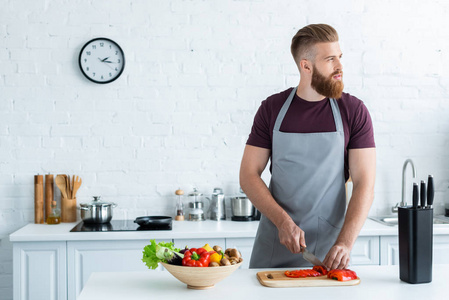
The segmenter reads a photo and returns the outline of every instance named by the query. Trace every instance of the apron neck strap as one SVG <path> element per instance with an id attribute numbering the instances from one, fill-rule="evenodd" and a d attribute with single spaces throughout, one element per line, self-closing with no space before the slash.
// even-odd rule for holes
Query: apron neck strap
<path id="1" fill-rule="evenodd" d="M 295 87 L 291 92 L 286 101 L 282 107 L 276 119 L 276 121 L 273 130 L 275 131 L 279 131 L 280 127 L 288 109 L 296 93 L 297 89 L 297 87 Z M 333 98 L 329 99 L 331 106 L 337 133 L 338 132 L 342 132 L 343 130 L 343 126 L 340 111 L 338 105 L 337 100 Z"/>
<path id="2" fill-rule="evenodd" d="M 279 131 L 281 124 L 290 105 L 295 94 L 297 90 L 297 87 L 294 87 L 289 96 L 284 104 L 281 109 L 277 117 L 273 130 L 278 131 Z"/>

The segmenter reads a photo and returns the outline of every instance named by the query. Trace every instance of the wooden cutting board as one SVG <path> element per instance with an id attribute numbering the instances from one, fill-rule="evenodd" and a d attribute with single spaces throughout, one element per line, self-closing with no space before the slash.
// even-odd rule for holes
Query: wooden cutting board
<path id="1" fill-rule="evenodd" d="M 288 277 L 284 274 L 285 270 L 283 271 L 262 271 L 257 273 L 257 277 L 260 283 L 265 286 L 270 287 L 278 288 L 289 287 L 313 287 L 336 286 L 350 286 L 357 285 L 361 282 L 360 277 L 354 280 L 348 281 L 339 281 L 327 278 L 327 275 L 316 277 L 296 278 L 292 278 Z"/>

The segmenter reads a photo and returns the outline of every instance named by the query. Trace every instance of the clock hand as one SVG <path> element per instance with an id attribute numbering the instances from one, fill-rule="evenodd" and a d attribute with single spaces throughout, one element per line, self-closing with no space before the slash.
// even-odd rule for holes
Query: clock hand
<path id="1" fill-rule="evenodd" d="M 108 67 L 112 69 L 110 70 L 114 70 L 114 69 L 111 65 L 107 64 Z"/>

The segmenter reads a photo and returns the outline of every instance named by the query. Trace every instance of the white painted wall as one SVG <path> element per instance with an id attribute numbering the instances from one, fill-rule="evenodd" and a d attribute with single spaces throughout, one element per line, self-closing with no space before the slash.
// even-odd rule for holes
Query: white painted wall
<path id="1" fill-rule="evenodd" d="M 386 213 L 392 205 L 400 200 L 402 165 L 406 158 L 414 159 L 420 180 L 433 173 L 436 181 L 436 211 L 442 213 L 449 183 L 449 100 L 449 33 L 449 2 L 445 1 L 354 0 L 330 1 L 255 1 L 183 1 L 179 0 L 161 1 L 100 1 L 0 0 L 0 299 L 12 299 L 12 248 L 7 235 L 33 220 L 33 174 L 79 174 L 84 181 L 78 195 L 78 202 L 88 202 L 93 195 L 102 195 L 104 200 L 117 202 L 116 219 L 155 214 L 174 214 L 174 190 L 180 187 L 188 193 L 195 186 L 208 195 L 218 185 L 230 196 L 238 191 L 238 171 L 243 148 L 259 103 L 269 95 L 294 85 L 300 80 L 289 51 L 290 41 L 298 29 L 310 23 L 329 23 L 339 31 L 344 58 L 345 90 L 361 98 L 370 110 L 374 123 L 378 157 L 376 197 L 371 214 Z M 80 73 L 77 63 L 78 52 L 88 40 L 100 36 L 114 39 L 124 49 L 127 61 L 124 73 L 117 81 L 106 85 L 93 84 Z"/>

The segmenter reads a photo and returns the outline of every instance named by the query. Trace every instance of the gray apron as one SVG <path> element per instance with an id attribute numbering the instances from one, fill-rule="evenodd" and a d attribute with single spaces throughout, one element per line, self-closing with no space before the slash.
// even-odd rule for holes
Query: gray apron
<path id="1" fill-rule="evenodd" d="M 344 159 L 344 132 L 340 113 L 336 99 L 329 99 L 336 127 L 336 132 L 300 133 L 286 133 L 279 130 L 282 122 L 298 88 L 294 88 L 278 114 L 273 131 L 272 156 L 272 174 L 269 188 L 272 195 L 277 202 L 290 216 L 293 220 L 305 233 L 306 244 L 309 251 L 315 254 L 322 261 L 335 242 L 343 223 L 346 205 L 345 200 Z M 284 245 L 280 244 L 277 228 L 269 219 L 262 215 L 256 236 L 250 263 L 250 268 L 307 267 L 312 266 L 299 254 L 293 254 Z"/>

